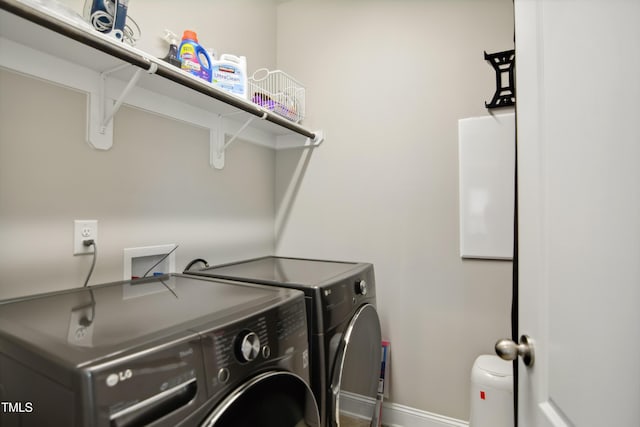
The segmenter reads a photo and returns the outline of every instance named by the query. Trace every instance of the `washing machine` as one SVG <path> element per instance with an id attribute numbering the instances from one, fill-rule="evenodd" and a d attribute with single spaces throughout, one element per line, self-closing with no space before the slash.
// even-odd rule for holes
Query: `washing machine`
<path id="1" fill-rule="evenodd" d="M 320 409 L 322 425 L 331 426 L 351 425 L 355 422 L 367 423 L 373 418 L 381 364 L 381 334 L 380 323 L 376 308 L 375 282 L 373 265 L 369 263 L 334 261 L 285 257 L 268 256 L 216 266 L 194 269 L 195 265 L 184 273 L 197 276 L 247 282 L 275 287 L 302 290 L 305 295 L 311 366 L 311 385 Z"/>
<path id="2" fill-rule="evenodd" d="M 302 292 L 238 284 L 179 275 L 166 275 L 148 279 L 114 283 L 0 302 L 0 424 L 4 427 L 56 426 L 119 427 L 143 426 L 272 427 L 319 426 L 321 419 L 309 384 L 309 356 L 304 297 Z"/>

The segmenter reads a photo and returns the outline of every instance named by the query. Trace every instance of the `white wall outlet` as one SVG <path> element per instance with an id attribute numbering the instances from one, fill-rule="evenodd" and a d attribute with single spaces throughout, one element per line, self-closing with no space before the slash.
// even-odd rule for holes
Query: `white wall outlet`
<path id="1" fill-rule="evenodd" d="M 91 254 L 95 251 L 93 246 L 84 246 L 84 240 L 92 240 L 97 244 L 98 220 L 74 220 L 74 248 L 73 255 L 78 255 Z"/>

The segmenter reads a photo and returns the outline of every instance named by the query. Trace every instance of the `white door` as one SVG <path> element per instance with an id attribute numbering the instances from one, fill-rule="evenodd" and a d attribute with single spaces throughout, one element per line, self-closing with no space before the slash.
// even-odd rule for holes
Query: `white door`
<path id="1" fill-rule="evenodd" d="M 640 0 L 515 0 L 519 214 L 519 333 L 529 335 L 534 342 L 535 362 L 529 369 L 519 360 L 519 426 L 640 427 Z"/>

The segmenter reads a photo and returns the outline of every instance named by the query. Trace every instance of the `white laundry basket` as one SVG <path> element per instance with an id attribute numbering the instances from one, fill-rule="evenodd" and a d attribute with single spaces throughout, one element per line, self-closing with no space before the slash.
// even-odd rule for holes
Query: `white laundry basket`
<path id="1" fill-rule="evenodd" d="M 472 369 L 471 380 L 471 398 L 469 427 L 514 427 L 513 377 L 512 362 L 505 361 L 494 355 L 481 355 L 475 361 Z"/>

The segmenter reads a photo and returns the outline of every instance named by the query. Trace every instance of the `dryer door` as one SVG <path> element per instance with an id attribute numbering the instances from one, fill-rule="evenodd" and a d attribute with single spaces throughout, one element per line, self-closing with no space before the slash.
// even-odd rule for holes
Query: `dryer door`
<path id="1" fill-rule="evenodd" d="M 239 427 L 243 426 L 260 427 L 271 427 L 275 426 L 290 427 L 320 427 L 320 417 L 316 402 L 311 390 L 301 377 L 288 372 L 267 372 L 254 377 L 235 390 L 220 403 L 201 425 L 201 427 Z"/>
<path id="2" fill-rule="evenodd" d="M 369 426 L 374 416 L 378 385 L 381 367 L 381 333 L 379 317 L 374 306 L 369 303 L 359 308 L 343 334 L 334 363 L 331 386 L 332 398 L 332 406 L 329 416 L 329 425 L 334 426 L 356 425 Z"/>

